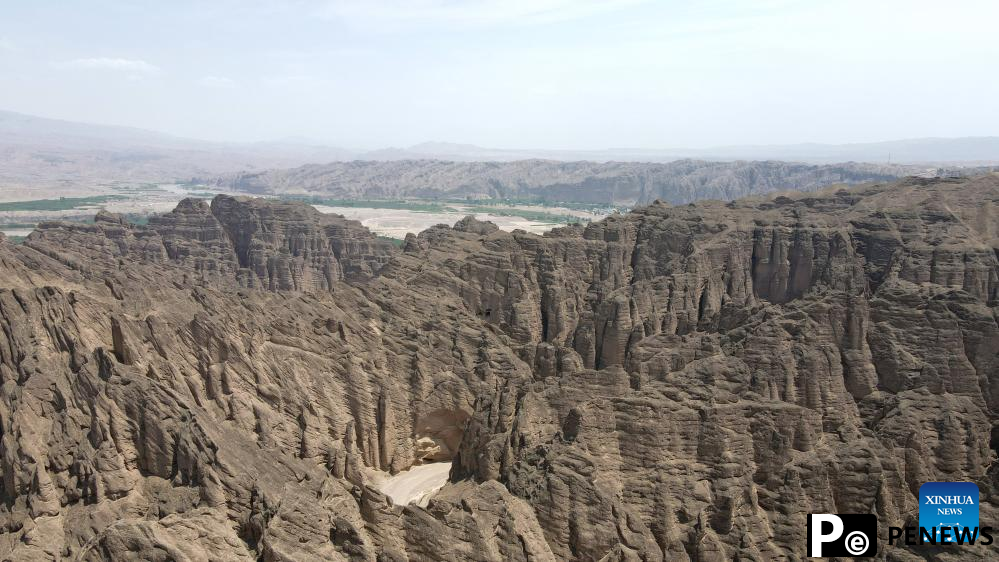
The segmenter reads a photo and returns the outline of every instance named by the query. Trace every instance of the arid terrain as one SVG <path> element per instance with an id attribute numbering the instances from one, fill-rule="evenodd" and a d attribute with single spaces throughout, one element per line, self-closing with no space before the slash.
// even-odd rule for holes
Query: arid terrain
<path id="1" fill-rule="evenodd" d="M 634 191 L 635 176 L 669 181 L 667 189 L 679 189 L 677 196 L 690 195 L 683 180 L 672 177 L 712 163 L 743 161 L 771 162 L 769 166 L 749 165 L 757 171 L 734 171 L 724 182 L 706 186 L 716 191 L 699 197 L 719 197 L 727 189 L 730 197 L 750 194 L 736 189 L 766 190 L 777 174 L 789 174 L 783 189 L 805 189 L 810 183 L 866 181 L 939 170 L 999 165 L 999 137 L 930 138 L 843 145 L 726 146 L 710 149 L 506 150 L 451 143 L 427 142 L 405 148 L 358 150 L 305 141 L 220 143 L 180 137 L 142 129 L 60 120 L 0 110 L 0 201 L 7 200 L 4 193 L 17 189 L 25 199 L 102 195 L 112 183 L 170 183 L 198 178 L 217 183 L 241 183 L 252 189 L 273 189 L 277 184 L 295 183 L 297 189 L 314 191 L 323 187 L 316 176 L 323 176 L 342 192 L 351 178 L 384 184 L 386 190 L 454 191 L 463 187 L 490 188 L 480 177 L 484 172 L 510 192 L 520 182 L 535 190 L 547 185 L 588 180 L 606 191 L 608 178 L 619 177 L 626 190 Z M 774 162 L 793 169 L 773 172 Z M 664 166 L 676 161 L 688 161 L 685 165 Z M 408 173 L 404 181 L 392 177 Z M 747 175 L 763 172 L 759 179 Z M 670 192 L 659 196 L 671 200 Z M 701 174 L 697 181 L 710 181 Z M 431 176 L 437 185 L 425 182 Z"/>
<path id="2" fill-rule="evenodd" d="M 853 184 L 894 179 L 900 176 L 924 172 L 935 173 L 934 168 L 877 164 L 851 163 L 832 165 L 813 165 L 778 161 L 720 162 L 681 160 L 664 163 L 527 160 L 508 162 L 462 162 L 431 160 L 333 162 L 322 165 L 311 164 L 291 169 L 237 173 L 194 180 L 214 188 L 256 194 L 279 194 L 296 193 L 351 198 L 391 198 L 408 197 L 427 198 L 520 199 L 612 205 L 648 204 L 657 199 L 676 204 L 703 199 L 730 199 L 787 190 L 811 191 L 835 184 Z"/>
<path id="3" fill-rule="evenodd" d="M 467 214 L 496 223 L 502 230 L 541 233 L 569 223 L 594 221 L 617 211 L 658 200 L 679 204 L 705 199 L 729 199 L 786 191 L 814 191 L 833 185 L 851 185 L 917 174 L 929 177 L 982 173 L 970 160 L 955 165 L 830 162 L 741 161 L 695 160 L 662 154 L 610 152 L 604 160 L 564 161 L 540 159 L 536 156 L 571 157 L 569 153 L 494 151 L 445 143 L 428 143 L 405 150 L 358 151 L 300 143 L 217 143 L 187 139 L 146 130 L 58 120 L 0 111 L 0 231 L 18 242 L 37 224 L 50 219 L 89 222 L 100 208 L 143 224 L 151 216 L 171 211 L 184 197 L 211 198 L 218 193 L 301 200 L 359 221 L 379 235 L 400 239 L 440 223 L 452 224 Z M 965 148 L 967 154 L 987 153 L 994 139 L 951 140 L 943 145 Z M 938 143 L 904 143 L 918 153 Z M 576 157 L 597 158 L 595 153 L 579 152 Z M 496 160 L 468 161 L 472 157 Z M 835 150 L 829 154 L 854 154 Z"/>
<path id="4" fill-rule="evenodd" d="M 436 224 L 452 224 L 469 214 L 493 222 L 506 231 L 520 230 L 541 233 L 564 224 L 597 220 L 619 209 L 612 207 L 589 206 L 585 208 L 567 208 L 558 206 L 490 202 L 486 204 L 456 200 L 443 203 L 435 200 L 340 200 L 342 206 L 321 204 L 334 201 L 321 199 L 310 204 L 320 212 L 338 214 L 360 222 L 376 234 L 401 240 L 409 233 L 417 233 Z M 0 201 L 0 232 L 18 241 L 29 234 L 36 224 L 49 220 L 62 220 L 78 222 L 92 222 L 93 216 L 100 210 L 123 215 L 132 221 L 143 224 L 152 217 L 171 211 L 183 198 L 192 197 L 207 199 L 221 192 L 202 186 L 183 184 L 116 184 L 96 195 L 84 197 L 54 197 L 42 199 L 26 199 L 27 192 L 7 192 L 8 201 Z"/>
<path id="5" fill-rule="evenodd" d="M 401 247 L 377 237 L 361 224 L 294 202 L 219 195 L 210 200 L 189 198 L 141 226 L 104 210 L 90 223 L 44 221 L 19 245 L 0 239 L 0 476 L 0 557 L 12 560 L 771 560 L 804 558 L 808 513 L 874 513 L 880 527 L 916 525 L 918 486 L 927 481 L 971 481 L 981 489 L 981 521 L 999 521 L 996 437 L 999 360 L 999 175 L 968 178 L 917 178 L 809 193 L 674 206 L 661 201 L 584 225 L 561 227 L 542 235 L 507 231 L 471 217 L 408 235 Z M 881 544 L 878 557 L 891 560 L 995 558 L 996 545 L 930 549 Z M 451 462 L 447 483 L 421 505 L 398 505 L 380 486 L 416 466 L 396 492 L 421 492 L 423 470 Z"/>
<path id="6" fill-rule="evenodd" d="M 997 1 L 916 1 L 362 0 L 99 2 L 6 2 L 0 12 L 0 562 L 842 562 L 999 561 L 999 113 Z"/>

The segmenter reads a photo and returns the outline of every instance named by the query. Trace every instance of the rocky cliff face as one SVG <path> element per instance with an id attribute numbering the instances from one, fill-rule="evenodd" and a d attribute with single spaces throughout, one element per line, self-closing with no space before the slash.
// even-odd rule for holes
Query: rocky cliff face
<path id="1" fill-rule="evenodd" d="M 658 198 L 676 204 L 705 199 L 730 199 L 785 190 L 812 191 L 833 184 L 848 184 L 889 180 L 922 170 L 914 167 L 853 163 L 830 165 L 813 165 L 775 161 L 725 162 L 682 160 L 666 163 L 608 162 L 562 162 L 547 160 L 525 160 L 510 162 L 454 162 L 435 160 L 404 160 L 400 161 L 356 161 L 304 166 L 292 169 L 242 173 L 199 179 L 195 181 L 244 192 L 283 194 L 291 192 L 349 198 L 438 197 L 468 197 L 522 198 L 603 204 L 647 204 Z"/>
<path id="2" fill-rule="evenodd" d="M 0 241 L 0 467 L 4 503 L 0 510 L 0 553 L 11 559 L 286 560 L 766 560 L 803 558 L 807 513 L 876 513 L 882 527 L 916 524 L 918 487 L 925 481 L 974 480 L 982 491 L 982 522 L 998 520 L 995 428 L 999 403 L 999 259 L 999 175 L 965 180 L 909 181 L 795 198 L 672 206 L 661 202 L 587 226 L 558 229 L 545 236 L 503 232 L 472 219 L 411 235 L 402 249 L 381 242 L 356 223 L 291 204 L 219 196 L 209 205 L 191 199 L 143 228 L 104 213 L 90 226 L 46 222 L 20 246 Z M 393 473 L 423 461 L 453 459 L 451 481 L 424 508 L 395 506 L 372 486 L 380 471 Z M 880 556 L 893 560 L 996 555 L 995 547 L 927 551 L 882 545 Z"/>

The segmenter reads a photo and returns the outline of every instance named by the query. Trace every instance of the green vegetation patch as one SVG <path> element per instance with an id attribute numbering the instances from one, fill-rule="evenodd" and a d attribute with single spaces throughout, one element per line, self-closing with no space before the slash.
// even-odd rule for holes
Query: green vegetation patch
<path id="1" fill-rule="evenodd" d="M 377 235 L 378 239 L 387 241 L 398 247 L 402 247 L 404 245 L 405 241 L 401 239 L 396 238 L 382 235 Z"/>
<path id="2" fill-rule="evenodd" d="M 120 195 L 99 195 L 101 196 L 78 197 L 64 197 L 57 199 L 47 199 L 24 201 L 4 202 L 0 204 L 0 211 L 58 211 L 71 210 L 83 207 L 102 205 L 112 201 L 118 201 L 127 199 L 128 198 Z"/>
<path id="3" fill-rule="evenodd" d="M 151 215 L 147 214 L 141 214 L 126 213 L 124 216 L 128 222 L 134 225 L 148 225 L 149 221 Z"/>

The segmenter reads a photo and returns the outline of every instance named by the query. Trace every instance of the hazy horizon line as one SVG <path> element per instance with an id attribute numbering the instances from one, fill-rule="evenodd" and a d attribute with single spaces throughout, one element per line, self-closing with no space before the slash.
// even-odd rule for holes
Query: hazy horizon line
<path id="1" fill-rule="evenodd" d="M 572 153 L 629 152 L 654 152 L 664 156 L 671 151 L 690 152 L 697 151 L 807 147 L 847 147 L 907 142 L 999 139 L 999 133 L 991 135 L 940 136 L 936 135 L 882 139 L 870 141 L 859 140 L 844 142 L 831 142 L 806 140 L 771 143 L 747 143 L 700 145 L 644 146 L 610 146 L 579 148 L 572 148 L 560 146 L 534 146 L 526 147 L 492 146 L 454 140 L 429 139 L 412 144 L 399 143 L 366 146 L 316 138 L 305 135 L 296 135 L 248 140 L 223 140 L 183 135 L 139 125 L 72 119 L 0 108 L 0 114 L 6 113 L 28 118 L 77 125 L 124 130 L 161 136 L 180 141 L 222 145 L 253 145 L 286 144 L 317 148 L 335 149 L 361 153 L 397 150 L 408 150 L 435 145 L 454 148 L 464 147 L 470 149 L 510 152 L 568 152 Z"/>

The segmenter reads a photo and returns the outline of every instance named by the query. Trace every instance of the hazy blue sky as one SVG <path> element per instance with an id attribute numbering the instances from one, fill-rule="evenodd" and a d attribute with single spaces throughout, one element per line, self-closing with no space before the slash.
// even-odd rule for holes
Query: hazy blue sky
<path id="1" fill-rule="evenodd" d="M 46 116 L 143 127 L 186 136 L 222 140 L 260 140 L 302 136 L 351 147 L 401 146 L 431 140 L 516 148 L 693 147 L 741 143 L 846 142 L 929 136 L 999 135 L 999 3 L 995 0 L 661 1 L 623 0 L 394 0 L 44 1 L 0 0 L 0 108 Z"/>

